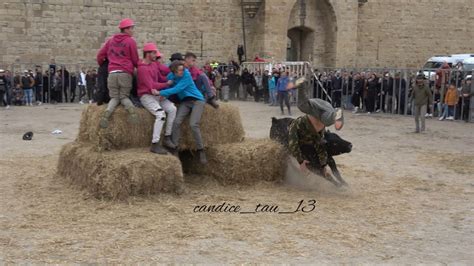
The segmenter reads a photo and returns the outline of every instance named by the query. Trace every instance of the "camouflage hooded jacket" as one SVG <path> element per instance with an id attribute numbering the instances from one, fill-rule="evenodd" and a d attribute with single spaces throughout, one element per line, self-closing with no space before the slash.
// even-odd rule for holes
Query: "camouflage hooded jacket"
<path id="1" fill-rule="evenodd" d="M 320 164 L 324 167 L 327 163 L 328 155 L 326 150 L 324 146 L 324 135 L 325 129 L 319 132 L 316 132 L 307 115 L 296 118 L 289 127 L 289 151 L 297 160 L 301 164 L 304 160 L 308 160 L 307 156 L 303 155 L 301 150 L 301 146 L 305 145 L 309 145 L 313 146 L 317 154 L 315 154 L 319 160 Z"/>

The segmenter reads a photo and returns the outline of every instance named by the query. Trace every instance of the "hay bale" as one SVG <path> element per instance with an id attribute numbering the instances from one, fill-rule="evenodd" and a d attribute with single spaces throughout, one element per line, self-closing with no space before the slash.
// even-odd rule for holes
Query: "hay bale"
<path id="1" fill-rule="evenodd" d="M 149 112 L 144 109 L 137 109 L 137 113 L 141 122 L 137 124 L 132 124 L 128 122 L 128 112 L 121 106 L 117 107 L 110 119 L 109 126 L 106 130 L 99 127 L 99 122 L 103 113 L 106 109 L 106 105 L 99 106 L 92 104 L 83 111 L 80 123 L 79 133 L 76 141 L 90 143 L 98 151 L 117 150 L 131 148 L 136 148 L 149 146 L 151 143 L 153 123 L 154 123 L 154 118 Z"/>
<path id="2" fill-rule="evenodd" d="M 267 139 L 260 139 L 258 140 L 246 140 L 240 143 L 224 144 L 213 146 L 206 149 L 206 153 L 208 160 L 208 165 L 201 165 L 197 159 L 197 155 L 192 152 L 186 151 L 180 153 L 180 158 L 183 165 L 183 169 L 185 173 L 206 175 L 214 178 L 224 185 L 231 184 L 253 184 L 260 180 L 271 181 L 280 181 L 284 176 L 286 169 L 287 153 L 283 146 L 273 140 Z"/>
<path id="3" fill-rule="evenodd" d="M 97 151 L 112 150 L 118 150 L 131 148 L 148 147 L 151 143 L 154 118 L 148 111 L 142 108 L 138 108 L 137 112 L 141 122 L 136 125 L 131 124 L 127 122 L 128 115 L 125 109 L 121 105 L 117 108 L 111 118 L 108 129 L 100 129 L 99 124 L 100 118 L 106 107 L 105 105 L 99 106 L 94 104 L 89 106 L 83 111 L 77 141 L 90 143 L 95 146 Z M 238 108 L 228 104 L 221 104 L 219 109 L 215 109 L 208 105 L 206 105 L 201 122 L 201 131 L 204 145 L 207 147 L 218 144 L 231 143 L 242 141 L 245 135 Z M 182 150 L 196 149 L 194 140 L 189 126 L 189 122 L 187 119 L 183 124 L 181 129 L 182 134 L 179 149 Z"/>
<path id="4" fill-rule="evenodd" d="M 78 142 L 72 142 L 63 146 L 59 156 L 59 160 L 57 168 L 57 173 L 61 176 L 68 179 L 74 184 L 79 186 L 87 190 L 97 198 L 116 199 L 124 199 L 132 195 L 143 195 L 154 194 L 162 192 L 181 192 L 184 185 L 184 180 L 180 161 L 176 157 L 169 155 L 164 156 L 150 153 L 147 149 L 131 149 L 120 151 L 102 152 L 104 153 L 97 152 L 89 145 Z"/>

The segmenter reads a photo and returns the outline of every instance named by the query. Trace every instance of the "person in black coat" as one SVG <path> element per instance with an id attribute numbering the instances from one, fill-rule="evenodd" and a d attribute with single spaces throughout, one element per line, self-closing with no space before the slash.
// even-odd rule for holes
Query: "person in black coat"
<path id="1" fill-rule="evenodd" d="M 396 98 L 397 106 L 395 106 L 396 110 L 397 110 L 396 114 L 404 114 L 405 110 L 405 106 L 407 99 L 404 98 L 406 98 L 407 84 L 406 80 L 400 77 L 402 76 L 398 72 L 395 76 L 394 83 L 395 89 L 395 93 L 394 97 Z"/>
<path id="2" fill-rule="evenodd" d="M 97 105 L 101 105 L 110 101 L 109 91 L 107 86 L 108 70 L 108 60 L 105 60 L 100 66 L 98 70 L 97 83 L 97 92 L 95 95 L 95 100 L 97 103 Z"/>
<path id="3" fill-rule="evenodd" d="M 340 71 L 337 71 L 335 76 L 332 78 L 331 83 L 331 95 L 333 106 L 334 107 L 341 107 L 342 92 L 342 88 L 343 80 L 340 74 Z"/>
<path id="4" fill-rule="evenodd" d="M 242 45 L 238 45 L 237 52 L 238 57 L 239 61 L 239 64 L 242 64 L 243 61 L 243 57 L 245 53 L 244 49 Z"/>
<path id="5" fill-rule="evenodd" d="M 230 92 L 229 99 L 232 100 L 233 100 L 239 97 L 239 89 L 241 81 L 241 79 L 240 75 L 237 74 L 234 69 L 230 69 L 228 83 L 229 81 Z"/>
<path id="6" fill-rule="evenodd" d="M 367 82 L 367 94 L 365 102 L 366 102 L 366 112 L 371 113 L 375 111 L 376 98 L 379 91 L 380 86 L 379 81 L 375 74 L 371 73 Z"/>
<path id="7" fill-rule="evenodd" d="M 361 108 L 362 98 L 363 100 L 364 86 L 364 81 L 361 77 L 360 73 L 356 73 L 354 77 L 353 86 L 352 103 L 354 106 L 354 111 L 355 113 Z"/>
<path id="8" fill-rule="evenodd" d="M 392 77 L 390 77 L 389 73 L 385 73 L 385 75 L 382 81 L 382 88 L 381 95 L 379 95 L 379 100 L 377 109 L 381 110 L 385 113 L 386 111 L 390 112 L 391 114 L 392 110 L 393 99 L 392 99 L 394 87 L 393 86 L 394 82 Z M 385 104 L 387 104 L 387 110 L 385 108 Z"/>
<path id="9" fill-rule="evenodd" d="M 49 71 L 46 70 L 42 78 L 43 78 L 43 85 L 42 90 L 43 88 L 42 98 L 42 102 L 45 103 L 49 103 L 50 91 L 50 84 L 49 75 Z"/>
<path id="10" fill-rule="evenodd" d="M 35 81 L 35 85 L 34 83 L 35 89 L 35 99 L 38 104 L 41 104 L 42 102 L 43 84 L 43 77 L 41 69 L 38 65 L 36 69 L 36 74 L 34 79 Z"/>
<path id="11" fill-rule="evenodd" d="M 76 73 L 73 73 L 70 77 L 70 83 L 71 99 L 70 101 L 71 103 L 74 102 L 76 95 L 77 82 L 78 82 L 77 78 Z"/>
<path id="12" fill-rule="evenodd" d="M 245 68 L 243 71 L 242 75 L 243 95 L 241 95 L 241 100 L 247 100 L 247 94 L 251 94 L 249 95 L 252 96 L 254 95 L 253 90 L 254 84 L 256 84 L 254 76 Z"/>

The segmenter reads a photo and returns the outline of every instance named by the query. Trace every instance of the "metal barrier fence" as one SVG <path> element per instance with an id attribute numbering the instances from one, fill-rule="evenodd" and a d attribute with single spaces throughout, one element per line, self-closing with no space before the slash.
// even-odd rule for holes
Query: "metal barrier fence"
<path id="1" fill-rule="evenodd" d="M 295 79 L 304 76 L 310 79 L 313 87 L 312 97 L 326 99 L 335 106 L 359 112 L 380 112 L 404 115 L 412 115 L 414 107 L 412 93 L 415 83 L 416 76 L 421 72 L 427 77 L 426 82 L 433 93 L 432 99 L 434 104 L 428 110 L 428 115 L 438 117 L 443 116 L 443 112 L 457 120 L 461 119 L 474 121 L 474 84 L 468 82 L 468 77 L 472 77 L 472 71 L 465 71 L 457 69 L 425 69 L 421 71 L 416 69 L 384 68 L 328 68 L 314 67 L 308 62 L 245 62 L 239 67 L 240 74 L 246 68 L 252 73 L 277 70 L 286 70 Z M 10 104 L 19 97 L 14 93 L 22 94 L 22 90 L 17 89 L 25 70 L 33 72 L 33 77 L 37 82 L 34 86 L 34 100 L 48 103 L 53 102 L 78 102 L 86 99 L 91 100 L 96 90 L 97 78 L 96 72 L 98 67 L 94 64 L 27 64 L 17 63 L 9 65 L 0 64 L 0 68 L 10 72 L 6 74 L 10 89 L 4 96 L 3 102 Z M 448 108 L 445 102 L 445 95 L 451 83 L 456 88 L 456 103 Z M 296 90 L 291 93 L 291 101 L 294 105 L 299 97 Z M 81 72 L 85 75 L 90 82 L 86 86 L 82 83 Z M 232 66 L 220 66 L 224 69 Z"/>
<path id="2" fill-rule="evenodd" d="M 334 106 L 349 109 L 363 110 L 367 112 L 381 112 L 394 114 L 409 115 L 413 114 L 414 103 L 413 92 L 416 76 L 422 72 L 427 78 L 425 82 L 432 92 L 432 107 L 428 109 L 428 116 L 441 117 L 445 113 L 454 120 L 463 119 L 469 121 L 474 120 L 474 97 L 472 96 L 474 89 L 472 82 L 472 71 L 466 71 L 455 69 L 427 69 L 423 70 L 407 69 L 375 68 L 348 68 L 344 69 L 324 68 L 316 68 L 315 73 L 323 84 L 315 87 L 313 96 L 324 98 L 321 88 L 325 88 L 332 97 Z M 453 85 L 455 92 L 449 94 L 455 94 L 455 104 L 448 107 L 445 103 L 445 98 L 448 88 Z"/>
<path id="3" fill-rule="evenodd" d="M 307 62 L 302 62 L 292 61 L 290 62 L 284 61 L 282 62 L 243 62 L 240 69 L 240 75 L 246 68 L 251 73 L 257 73 L 263 74 L 265 70 L 271 74 L 273 70 L 285 71 L 289 73 L 289 76 L 295 80 L 301 77 L 309 77 L 313 74 L 311 65 Z M 298 95 L 298 91 L 293 89 L 290 93 L 290 104 L 294 105 L 297 103 Z M 310 81 L 313 83 L 313 80 Z"/>
<path id="4" fill-rule="evenodd" d="M 426 83 L 432 92 L 432 106 L 427 111 L 427 116 L 434 117 L 446 116 L 455 120 L 474 121 L 474 84 L 467 81 L 469 76 L 472 81 L 472 70 L 452 69 L 426 69 L 422 70 L 414 69 L 386 68 L 313 68 L 309 62 L 243 62 L 241 70 L 247 69 L 252 73 L 276 70 L 289 72 L 291 77 L 296 79 L 302 76 L 310 77 L 313 88 L 312 97 L 321 98 L 330 102 L 336 107 L 340 107 L 358 112 L 379 112 L 404 115 L 412 115 L 414 111 L 414 99 L 412 93 L 415 83 L 416 76 L 420 73 L 424 74 L 426 78 Z M 454 86 L 456 100 L 454 105 L 447 105 L 444 100 L 450 84 Z M 298 95 L 296 90 L 292 95 L 291 103 L 296 104 Z"/>
<path id="5" fill-rule="evenodd" d="M 20 105 L 24 103 L 24 93 L 21 87 L 21 81 L 24 76 L 32 77 L 34 81 L 33 90 L 33 98 L 35 102 L 49 103 L 60 102 L 78 102 L 86 99 L 90 101 L 95 90 L 96 90 L 97 66 L 93 64 L 48 64 L 44 63 L 40 64 L 35 64 L 17 63 L 8 65 L 0 64 L 0 69 L 5 70 L 4 76 L 6 77 L 8 89 L 0 101 L 8 105 Z M 85 75 L 89 73 L 87 79 L 91 81 L 88 85 L 82 83 L 81 74 L 82 69 Z"/>

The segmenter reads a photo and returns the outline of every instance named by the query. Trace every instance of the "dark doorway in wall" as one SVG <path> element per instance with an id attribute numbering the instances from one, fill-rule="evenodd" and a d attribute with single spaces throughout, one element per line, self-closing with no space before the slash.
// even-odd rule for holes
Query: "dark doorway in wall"
<path id="1" fill-rule="evenodd" d="M 313 52 L 314 34 L 313 30 L 303 26 L 292 28 L 288 31 L 287 35 L 288 39 L 287 50 L 287 61 L 311 61 Z"/>

